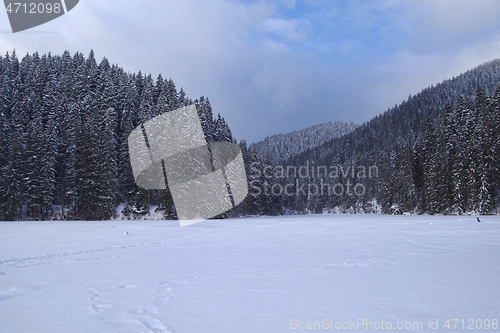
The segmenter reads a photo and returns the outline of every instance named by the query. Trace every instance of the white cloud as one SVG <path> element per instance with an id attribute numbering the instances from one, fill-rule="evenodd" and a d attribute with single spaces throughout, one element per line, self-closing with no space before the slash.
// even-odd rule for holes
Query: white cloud
<path id="1" fill-rule="evenodd" d="M 286 20 L 281 18 L 268 18 L 264 23 L 262 29 L 263 31 L 272 33 L 288 41 L 295 42 L 306 42 L 311 33 L 311 25 L 309 21 L 305 19 L 290 19 Z"/>
<path id="2" fill-rule="evenodd" d="M 483 0 L 479 1 L 457 0 L 441 0 L 439 1 L 414 1 L 413 5 L 415 9 L 415 13 L 419 16 L 426 27 L 426 35 L 435 39 L 441 39 L 470 37 L 489 29 L 498 29 L 500 20 L 500 2 L 496 0 Z"/>
<path id="3" fill-rule="evenodd" d="M 401 50 L 369 70 L 372 79 L 365 88 L 369 91 L 373 102 L 381 111 L 400 103 L 407 98 L 409 94 L 414 95 L 426 87 L 440 83 L 444 80 L 450 79 L 471 69 L 483 63 L 500 57 L 500 33 L 490 38 L 463 47 L 458 52 L 424 53 Z M 380 84 L 376 84 L 377 80 Z"/>

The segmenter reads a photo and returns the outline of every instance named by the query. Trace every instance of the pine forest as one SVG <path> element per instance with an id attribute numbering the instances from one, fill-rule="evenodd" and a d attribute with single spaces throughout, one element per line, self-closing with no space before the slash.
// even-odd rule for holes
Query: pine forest
<path id="1" fill-rule="evenodd" d="M 221 115 L 214 116 L 210 102 L 206 96 L 193 100 L 170 79 L 125 71 L 105 58 L 97 62 L 92 51 L 86 58 L 82 53 L 71 54 L 67 51 L 60 55 L 27 54 L 20 61 L 15 52 L 0 56 L 0 220 L 106 220 L 122 216 L 129 219 L 140 219 L 151 215 L 152 210 L 165 219 L 176 219 L 172 197 L 167 190 L 144 190 L 135 185 L 128 154 L 127 139 L 132 130 L 152 117 L 195 103 L 207 142 L 238 142 L 242 150 L 248 180 L 249 194 L 241 204 L 217 218 L 245 216 L 320 213 L 368 213 L 379 212 L 391 214 L 496 214 L 500 196 L 500 60 L 491 61 L 456 77 L 425 89 L 364 124 L 325 123 L 292 133 L 275 135 L 255 144 L 235 140 L 227 123 Z"/>

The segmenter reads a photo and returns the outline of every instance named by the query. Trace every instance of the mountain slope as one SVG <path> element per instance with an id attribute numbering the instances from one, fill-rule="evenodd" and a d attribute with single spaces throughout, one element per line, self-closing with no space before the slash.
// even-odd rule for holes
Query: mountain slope
<path id="1" fill-rule="evenodd" d="M 353 123 L 346 123 L 338 121 L 333 123 L 329 122 L 311 126 L 304 129 L 282 134 L 282 133 L 270 136 L 254 144 L 260 157 L 263 157 L 268 151 L 273 161 L 280 161 L 288 159 L 309 149 L 313 149 L 334 138 L 340 137 L 353 131 L 358 126 Z"/>
<path id="2" fill-rule="evenodd" d="M 442 83 L 429 87 L 353 130 L 344 136 L 331 139 L 319 146 L 305 151 L 273 165 L 269 165 L 269 161 L 256 159 L 252 154 L 249 162 L 255 166 L 250 169 L 249 180 L 255 197 L 248 199 L 269 206 L 264 210 L 273 214 L 292 214 L 312 212 L 337 211 L 365 212 L 378 211 L 374 199 L 380 199 L 382 183 L 394 166 L 403 147 L 408 145 L 412 146 L 423 137 L 428 122 L 437 124 L 447 103 L 455 110 L 458 98 L 472 99 L 480 86 L 486 95 L 491 97 L 500 82 L 500 60 L 497 59 L 486 63 Z M 260 206 L 257 214 L 262 214 L 263 210 Z M 248 207 L 259 207 L 249 203 Z M 498 170 L 493 171 L 498 175 Z"/>
<path id="3" fill-rule="evenodd" d="M 350 208 L 360 202 L 365 203 L 378 195 L 380 181 L 395 163 L 399 152 L 404 145 L 413 144 L 423 136 L 428 118 L 432 121 L 437 121 L 447 103 L 455 106 L 458 96 L 472 97 L 480 85 L 487 95 L 491 95 L 500 82 L 500 58 L 479 66 L 451 79 L 425 89 L 421 92 L 369 121 L 348 134 L 340 138 L 333 139 L 314 149 L 305 152 L 289 160 L 286 164 L 300 165 L 306 161 L 316 161 L 317 165 L 328 164 L 331 160 L 344 165 L 363 165 L 367 166 L 376 165 L 380 172 L 378 179 L 369 179 L 366 184 L 367 192 L 365 196 L 359 198 L 351 197 L 340 197 L 340 203 Z"/>

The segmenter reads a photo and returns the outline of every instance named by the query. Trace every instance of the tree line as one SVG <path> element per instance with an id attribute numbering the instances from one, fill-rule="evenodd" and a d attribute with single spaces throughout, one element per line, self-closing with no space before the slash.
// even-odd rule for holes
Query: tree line
<path id="1" fill-rule="evenodd" d="M 396 163 L 383 182 L 379 197 L 383 212 L 390 213 L 415 212 L 442 213 L 456 213 L 475 212 L 483 214 L 493 213 L 499 196 L 500 184 L 500 85 L 489 97 L 479 86 L 473 99 L 459 96 L 455 106 L 447 103 L 440 118 L 435 121 L 429 118 L 422 139 L 411 145 L 406 145 L 402 150 Z"/>
<path id="2" fill-rule="evenodd" d="M 174 81 L 161 78 L 161 73 L 155 81 L 150 74 L 128 73 L 105 58 L 98 64 L 92 50 L 87 58 L 77 51 L 73 56 L 67 51 L 60 56 L 28 54 L 19 60 L 15 51 L 0 58 L 0 220 L 41 220 L 54 218 L 65 219 L 99 220 L 110 219 L 120 205 L 124 214 L 132 218 L 139 218 L 153 206 L 164 212 L 166 218 L 175 218 L 175 211 L 170 194 L 164 190 L 147 190 L 137 187 L 133 178 L 127 144 L 128 136 L 132 130 L 142 123 L 160 114 L 194 103 L 197 108 L 205 135 L 209 141 L 233 141 L 231 131 L 221 114 L 214 118 L 209 99 L 202 97 L 194 101 L 187 97 L 183 89 L 177 90 Z"/>
<path id="3" fill-rule="evenodd" d="M 494 60 L 438 85 L 427 88 L 362 125 L 345 129 L 348 133 L 338 137 L 311 139 L 312 129 L 268 138 L 264 148 L 240 140 L 250 193 L 240 205 L 218 217 L 336 212 L 369 213 L 381 210 L 386 213 L 436 213 L 493 212 L 499 198 L 500 108 L 500 60 Z M 0 57 L 0 220 L 37 220 L 54 219 L 107 220 L 119 211 L 129 218 L 143 218 L 153 207 L 168 219 L 176 219 L 172 197 L 167 190 L 144 190 L 135 184 L 128 154 L 128 136 L 133 129 L 157 115 L 195 103 L 207 141 L 236 142 L 227 123 L 221 115 L 214 116 L 208 97 L 190 100 L 182 88 L 178 91 L 172 79 L 128 72 L 104 58 L 98 64 L 92 51 L 87 57 L 78 52 L 72 55 L 67 51 L 60 55 L 29 53 L 20 60 L 14 52 Z"/>

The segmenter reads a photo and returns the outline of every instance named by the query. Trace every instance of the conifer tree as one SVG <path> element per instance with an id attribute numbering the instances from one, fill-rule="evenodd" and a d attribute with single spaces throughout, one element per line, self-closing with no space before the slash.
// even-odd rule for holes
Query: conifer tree
<path id="1" fill-rule="evenodd" d="M 492 148 L 493 163 L 492 167 L 493 173 L 492 181 L 495 185 L 497 189 L 500 188 L 500 83 L 496 89 L 493 96 L 492 101 L 491 109 L 492 119 L 492 126 L 493 150 Z"/>
<path id="2" fill-rule="evenodd" d="M 214 123 L 213 132 L 213 140 L 216 142 L 231 142 L 233 141 L 232 134 L 229 128 L 229 127 L 223 117 L 222 118 L 220 114 L 218 114 L 216 119 Z M 271 160 L 270 154 L 269 156 L 269 160 Z"/>
<path id="3" fill-rule="evenodd" d="M 78 148 L 80 159 L 79 177 L 78 181 L 79 185 L 77 191 L 76 203 L 77 217 L 84 220 L 98 220 L 102 214 L 102 210 L 100 206 L 101 190 L 100 192 L 101 181 L 100 177 L 101 157 L 102 152 L 100 150 L 101 145 L 100 116 L 99 112 L 95 111 L 90 113 L 89 117 L 82 125 L 82 130 L 79 137 Z"/>
<path id="4" fill-rule="evenodd" d="M 176 109 L 180 107 L 181 106 L 180 104 L 178 95 L 175 84 L 172 79 L 170 79 L 166 82 L 165 87 L 165 91 L 167 99 L 167 111 L 171 111 Z"/>
<path id="5" fill-rule="evenodd" d="M 117 175 L 116 145 L 115 132 L 116 125 L 115 122 L 115 112 L 114 108 L 108 108 L 104 113 L 103 123 L 101 126 L 102 133 L 99 148 L 99 152 L 98 156 L 100 164 L 99 171 L 99 201 L 100 205 L 99 214 L 99 219 L 110 219 L 111 216 L 116 205 Z"/>
<path id="6" fill-rule="evenodd" d="M 64 175 L 64 182 L 63 186 L 64 190 L 62 208 L 63 206 L 63 213 L 67 213 L 68 218 L 77 218 L 76 213 L 77 193 L 79 193 L 79 182 L 80 166 L 79 149 L 81 129 L 81 122 L 78 113 L 78 104 L 74 102 L 69 104 L 65 115 L 66 141 L 64 156 L 64 164 L 65 168 Z"/>
<path id="7" fill-rule="evenodd" d="M 39 190 L 43 182 L 42 173 L 42 161 L 44 134 L 44 128 L 42 120 L 42 114 L 40 109 L 36 109 L 33 118 L 28 125 L 27 131 L 29 134 L 27 145 L 26 171 L 25 175 L 26 183 L 26 202 L 29 216 L 34 219 L 42 219 L 42 202 Z"/>
<path id="8" fill-rule="evenodd" d="M 41 218 L 45 220 L 49 218 L 53 212 L 54 195 L 56 188 L 56 181 L 55 177 L 56 173 L 57 143 L 57 134 L 54 111 L 48 115 L 48 119 L 44 129 L 43 138 L 42 155 L 40 159 L 41 164 L 40 169 L 40 181 L 38 190 L 39 190 L 41 210 Z"/>
<path id="9" fill-rule="evenodd" d="M 8 163 L 0 169 L 0 220 L 12 220 L 21 219 L 22 215 L 23 189 L 23 157 L 24 135 L 21 124 L 15 124 L 12 139 L 8 156 Z"/>
<path id="10" fill-rule="evenodd" d="M 136 127 L 133 115 L 134 110 L 133 99 L 130 92 L 127 95 L 127 101 L 124 108 L 120 122 L 119 129 L 120 136 L 119 137 L 118 156 L 117 160 L 118 184 L 118 192 L 120 196 L 120 201 L 126 205 L 127 211 L 130 211 L 132 198 L 137 187 L 134 181 L 128 149 L 128 137 L 134 128 Z"/>
<path id="11" fill-rule="evenodd" d="M 480 179 L 479 200 L 478 210 L 482 214 L 487 214 L 491 210 L 494 199 L 493 177 L 494 178 L 495 149 L 494 140 L 495 142 L 494 131 L 495 123 L 494 114 L 491 109 L 491 104 L 488 98 L 482 89 L 478 88 L 476 95 L 476 106 L 478 117 L 478 122 L 476 131 L 479 138 L 479 154 L 478 158 L 480 161 L 479 173 L 478 178 Z"/>
<path id="12" fill-rule="evenodd" d="M 423 194 L 424 202 L 424 209 L 432 213 L 438 213 L 439 202 L 437 181 L 438 179 L 438 167 L 435 160 L 437 156 L 437 136 L 435 130 L 435 128 L 430 119 L 428 119 L 425 133 L 423 139 L 423 145 L 424 161 L 423 165 L 424 169 Z"/>
<path id="13" fill-rule="evenodd" d="M 214 122 L 212 109 L 209 101 L 202 96 L 199 100 L 195 100 L 194 104 L 195 103 L 200 120 L 203 131 L 205 135 L 205 139 L 209 142 L 215 141 L 213 135 L 214 129 Z"/>
<path id="14" fill-rule="evenodd" d="M 165 88 L 165 83 L 161 73 L 160 73 L 157 78 L 153 91 L 153 96 L 152 96 L 154 105 L 155 104 L 157 104 L 160 96 L 166 89 Z"/>
<path id="15" fill-rule="evenodd" d="M 451 211 L 460 214 L 466 211 L 466 196 L 465 187 L 466 181 L 464 177 L 465 173 L 465 148 L 461 138 L 462 134 L 462 130 L 461 128 L 463 124 L 462 120 L 463 106 L 459 103 L 455 112 L 453 112 L 454 117 L 457 121 L 453 124 L 457 124 L 456 131 L 452 131 L 451 138 L 453 145 L 453 153 L 451 163 L 450 177 L 451 185 L 450 191 L 451 203 Z"/>

